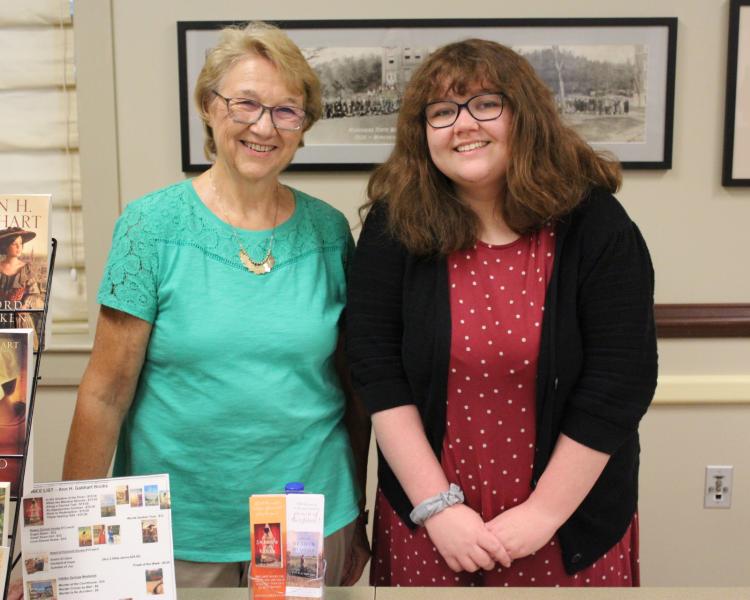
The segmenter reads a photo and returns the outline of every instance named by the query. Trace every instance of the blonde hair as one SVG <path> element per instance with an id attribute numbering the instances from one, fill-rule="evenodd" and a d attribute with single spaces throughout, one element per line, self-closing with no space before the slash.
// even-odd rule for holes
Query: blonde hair
<path id="1" fill-rule="evenodd" d="M 398 116 L 395 147 L 387 161 L 375 170 L 368 183 L 368 202 L 363 209 L 378 201 L 386 201 L 390 229 L 410 251 L 421 255 L 438 254 L 443 255 L 472 246 L 476 242 L 478 222 L 475 213 L 457 197 L 451 181 L 433 164 L 426 138 L 424 108 L 431 99 L 448 89 L 462 95 L 473 85 L 480 84 L 503 94 L 506 105 L 512 112 L 510 139 L 510 158 L 503 188 L 502 216 L 509 227 L 520 234 L 531 231 L 570 212 L 593 187 L 615 192 L 622 178 L 619 163 L 611 157 L 594 151 L 576 132 L 561 121 L 552 93 L 525 58 L 507 47 L 491 41 L 472 39 L 440 47 L 417 68 L 407 86 Z"/>
<path id="2" fill-rule="evenodd" d="M 285 85 L 293 92 L 304 96 L 304 109 L 307 115 L 303 128 L 303 134 L 319 119 L 322 113 L 321 91 L 319 79 L 302 54 L 299 48 L 281 29 L 263 22 L 252 22 L 243 27 L 229 27 L 222 30 L 218 44 L 207 53 L 206 60 L 197 80 L 194 97 L 205 131 L 204 150 L 207 159 L 212 160 L 216 157 L 216 146 L 212 129 L 209 124 L 208 107 L 223 77 L 239 61 L 250 56 L 263 57 L 276 67 Z"/>

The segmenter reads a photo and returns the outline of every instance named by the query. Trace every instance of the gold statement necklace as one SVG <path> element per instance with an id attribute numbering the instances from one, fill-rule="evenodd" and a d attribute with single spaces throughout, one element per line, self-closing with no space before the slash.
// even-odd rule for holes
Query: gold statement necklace
<path id="1" fill-rule="evenodd" d="M 275 236 L 275 231 L 280 201 L 278 188 L 276 195 L 276 204 L 272 229 L 270 239 L 265 257 L 260 261 L 256 261 L 252 259 L 240 240 L 232 223 L 227 214 L 224 200 L 218 192 L 215 182 L 213 168 L 209 172 L 209 177 L 212 189 L 217 201 L 218 206 L 225 221 L 229 224 L 232 236 L 239 249 L 239 256 L 240 260 L 247 270 L 256 275 L 263 275 L 269 273 L 275 265 L 275 259 L 272 253 Z"/>

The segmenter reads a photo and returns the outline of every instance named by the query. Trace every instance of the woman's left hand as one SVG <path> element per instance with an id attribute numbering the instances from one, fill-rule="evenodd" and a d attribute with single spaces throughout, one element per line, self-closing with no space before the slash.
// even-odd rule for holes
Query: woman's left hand
<path id="1" fill-rule="evenodd" d="M 514 559 L 529 555 L 545 545 L 572 514 L 590 491 L 601 474 L 609 459 L 607 454 L 587 447 L 564 434 L 560 434 L 549 462 L 540 479 L 536 488 L 525 502 L 502 513 L 490 521 L 486 525 Z"/>
<path id="2" fill-rule="evenodd" d="M 364 569 L 371 557 L 371 552 L 366 530 L 366 521 L 364 517 L 360 516 L 357 520 L 350 550 L 344 566 L 343 575 L 339 585 L 342 586 L 351 586 L 357 583 L 361 577 Z"/>
<path id="3" fill-rule="evenodd" d="M 515 507 L 501 513 L 485 525 L 495 535 L 514 560 L 527 556 L 536 551 L 552 539 L 560 525 L 559 521 L 538 508 L 529 500 Z"/>

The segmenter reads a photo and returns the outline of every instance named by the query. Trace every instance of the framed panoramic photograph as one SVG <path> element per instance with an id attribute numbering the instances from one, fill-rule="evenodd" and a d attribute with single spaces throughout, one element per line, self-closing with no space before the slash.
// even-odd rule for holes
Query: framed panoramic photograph
<path id="1" fill-rule="evenodd" d="M 750 186 L 750 0 L 732 0 L 730 9 L 725 124 L 722 182 L 723 186 Z"/>
<path id="2" fill-rule="evenodd" d="M 612 152 L 626 168 L 671 169 L 677 18 L 599 18 L 595 19 L 509 19 L 318 21 L 275 21 L 295 42 L 321 78 L 323 97 L 323 117 L 305 135 L 305 146 L 298 150 L 288 170 L 366 170 L 385 160 L 391 151 L 401 96 L 412 72 L 437 46 L 476 36 L 501 42 L 525 56 L 553 91 L 560 113 L 594 148 Z M 177 22 L 178 40 L 182 162 L 184 172 L 202 171 L 210 166 L 203 153 L 203 128 L 191 95 L 208 50 L 217 43 L 220 28 L 242 22 Z"/>

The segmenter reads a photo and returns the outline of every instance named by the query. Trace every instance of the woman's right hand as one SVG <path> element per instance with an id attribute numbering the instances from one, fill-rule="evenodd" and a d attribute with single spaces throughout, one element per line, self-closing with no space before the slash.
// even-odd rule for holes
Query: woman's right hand
<path id="1" fill-rule="evenodd" d="M 450 568 L 455 572 L 465 571 L 474 572 L 480 569 L 492 570 L 497 559 L 505 568 L 511 565 L 511 558 L 500 542 L 486 527 L 480 515 L 464 504 L 456 504 L 427 519 L 424 525 L 431 540 Z"/>
<path id="2" fill-rule="evenodd" d="M 413 505 L 418 505 L 423 501 L 449 488 L 449 482 L 426 437 L 420 416 L 415 405 L 403 405 L 373 413 L 372 420 L 379 447 Z M 494 567 L 496 561 L 507 567 L 510 563 L 510 557 L 498 539 L 490 532 L 479 514 L 464 504 L 456 504 L 425 520 L 425 527 L 433 543 L 450 568 L 455 572 L 463 571 L 474 572 L 481 568 L 489 570 Z"/>

